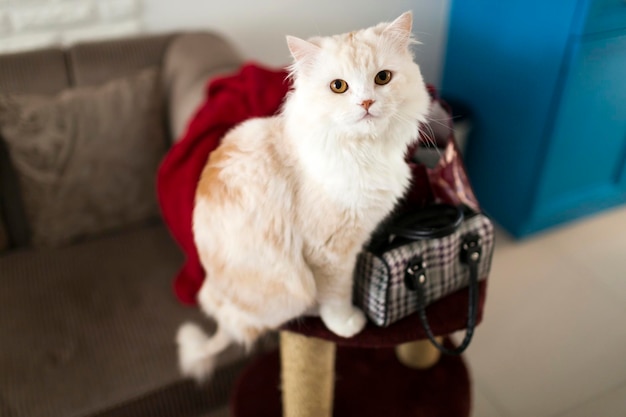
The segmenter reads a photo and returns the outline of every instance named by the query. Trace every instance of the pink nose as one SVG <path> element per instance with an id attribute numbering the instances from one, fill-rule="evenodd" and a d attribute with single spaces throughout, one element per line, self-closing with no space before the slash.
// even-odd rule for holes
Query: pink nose
<path id="1" fill-rule="evenodd" d="M 369 110 L 369 109 L 371 106 L 375 101 L 376 100 L 368 99 L 367 100 L 363 100 L 361 104 L 360 104 L 365 110 Z"/>

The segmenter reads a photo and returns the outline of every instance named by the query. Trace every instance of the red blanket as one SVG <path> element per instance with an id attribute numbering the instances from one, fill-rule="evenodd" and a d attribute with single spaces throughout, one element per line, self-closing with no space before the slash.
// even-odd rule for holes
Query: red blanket
<path id="1" fill-rule="evenodd" d="M 215 149 L 226 132 L 237 124 L 249 118 L 272 115 L 278 110 L 289 87 L 286 71 L 265 69 L 253 64 L 246 64 L 237 74 L 212 80 L 208 86 L 205 100 L 192 119 L 182 139 L 172 147 L 162 162 L 157 174 L 157 194 L 164 220 L 171 233 L 183 250 L 186 256 L 185 264 L 177 274 L 174 284 L 175 293 L 181 302 L 188 304 L 196 304 L 196 295 L 202 284 L 205 274 L 199 260 L 192 233 L 192 213 L 198 179 L 211 151 Z"/>

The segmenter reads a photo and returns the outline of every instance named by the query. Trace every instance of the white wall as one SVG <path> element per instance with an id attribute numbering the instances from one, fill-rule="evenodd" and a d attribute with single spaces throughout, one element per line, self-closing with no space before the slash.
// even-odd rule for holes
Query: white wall
<path id="1" fill-rule="evenodd" d="M 404 11 L 414 10 L 414 33 L 423 44 L 416 46 L 416 57 L 422 68 L 426 81 L 439 85 L 447 30 L 448 0 L 391 0 L 367 2 L 363 0 L 206 0 L 144 0 L 143 22 L 147 31 L 158 32 L 186 28 L 198 28 L 215 30 L 225 34 L 236 46 L 244 56 L 264 64 L 277 66 L 289 63 L 290 59 L 284 38 L 288 34 L 306 38 L 311 36 L 336 34 L 370 26 L 379 22 L 392 20 Z"/>
<path id="2" fill-rule="evenodd" d="M 141 0 L 0 0 L 0 54 L 47 47 L 54 45 L 66 45 L 80 41 L 133 35 L 143 31 L 142 16 L 143 10 Z"/>
<path id="3" fill-rule="evenodd" d="M 305 38 L 316 35 L 331 35 L 370 26 L 381 21 L 390 21 L 406 10 L 414 10 L 414 33 L 423 44 L 416 46 L 417 59 L 422 68 L 426 81 L 438 85 L 441 74 L 447 22 L 449 0 L 383 0 L 368 2 L 361 0 L 111 0 L 0 0 L 0 53 L 12 52 L 44 47 L 57 44 L 66 45 L 79 41 L 131 35 L 144 32 L 156 33 L 188 29 L 201 29 L 217 31 L 227 36 L 246 58 L 271 66 L 282 66 L 291 62 L 284 38 L 288 34 Z"/>

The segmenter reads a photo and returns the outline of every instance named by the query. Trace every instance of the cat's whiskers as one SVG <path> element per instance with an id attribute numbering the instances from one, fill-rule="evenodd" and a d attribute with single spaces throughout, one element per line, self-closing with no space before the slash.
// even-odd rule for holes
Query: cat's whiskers
<path id="1" fill-rule="evenodd" d="M 421 125 L 427 130 L 429 134 L 425 134 L 427 133 L 425 131 L 423 136 L 429 148 L 434 148 L 439 156 L 441 156 L 441 152 L 437 144 L 435 132 L 430 124 L 426 123 L 425 123 Z"/>
<path id="2" fill-rule="evenodd" d="M 414 124 L 418 122 L 413 118 L 407 115 L 398 112 L 394 112 L 391 114 L 391 118 L 403 123 L 410 124 Z"/>
<path id="3" fill-rule="evenodd" d="M 432 127 L 429 123 L 422 123 L 420 126 L 420 137 L 428 148 L 434 148 L 440 158 L 442 154 L 440 150 L 436 144 L 436 136 L 434 131 Z M 415 120 L 411 118 L 407 115 L 400 113 L 394 113 L 392 116 L 393 119 L 403 122 L 410 123 L 415 123 Z"/>
<path id="4" fill-rule="evenodd" d="M 445 128 L 448 133 L 448 136 L 451 135 L 454 137 L 457 133 L 454 123 L 451 123 L 451 119 L 446 117 L 447 118 L 437 118 L 430 116 L 425 116 L 428 122 L 425 126 L 428 128 L 432 135 L 435 140 L 431 142 L 437 150 L 438 154 L 441 155 L 440 149 L 436 145 L 436 136 L 433 127 L 429 124 L 436 124 Z M 459 118 L 459 116 L 453 116 L 452 120 Z"/>
<path id="5" fill-rule="evenodd" d="M 447 129 L 454 131 L 454 125 L 450 125 L 449 121 L 451 120 L 448 118 L 437 119 L 437 118 L 426 116 L 427 120 L 431 122 L 435 123 Z"/>

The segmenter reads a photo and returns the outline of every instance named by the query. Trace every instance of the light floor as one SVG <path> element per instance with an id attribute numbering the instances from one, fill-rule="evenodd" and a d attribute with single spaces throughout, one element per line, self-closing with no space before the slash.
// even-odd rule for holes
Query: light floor
<path id="1" fill-rule="evenodd" d="M 474 417 L 626 417 L 626 209 L 621 208 L 541 235 L 517 242 L 499 231 L 493 262 L 484 321 L 477 329 L 473 342 L 466 354 L 474 383 Z"/>

